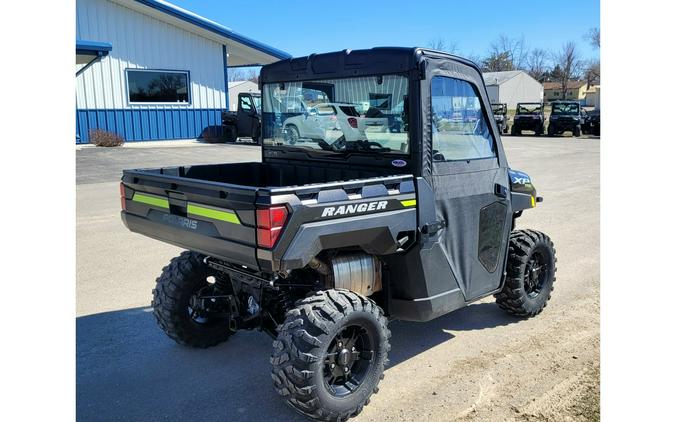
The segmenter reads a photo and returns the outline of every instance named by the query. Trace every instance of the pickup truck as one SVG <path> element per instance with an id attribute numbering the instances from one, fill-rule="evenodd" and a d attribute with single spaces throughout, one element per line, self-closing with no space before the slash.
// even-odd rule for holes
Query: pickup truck
<path id="1" fill-rule="evenodd" d="M 240 138 L 251 138 L 255 144 L 260 144 L 260 109 L 261 97 L 259 93 L 239 93 L 237 101 L 238 101 L 236 112 L 224 110 L 221 115 L 224 138 L 226 142 L 235 142 Z"/>
<path id="2" fill-rule="evenodd" d="M 549 237 L 536 230 L 515 230 L 516 219 L 542 201 L 527 174 L 509 167 L 479 67 L 469 60 L 429 49 L 389 47 L 319 54 L 281 61 L 262 67 L 262 162 L 124 170 L 121 185 L 122 220 L 131 231 L 187 249 L 164 268 L 153 291 L 153 313 L 160 327 L 178 344 L 206 348 L 222 342 L 240 329 L 258 329 L 274 337 L 271 360 L 273 384 L 287 405 L 316 420 L 344 420 L 358 414 L 378 389 L 390 347 L 387 320 L 429 321 L 492 294 L 503 310 L 522 317 L 534 317 L 545 307 L 553 289 L 556 269 L 555 249 Z M 352 104 L 362 110 L 375 107 L 383 125 L 353 133 L 336 143 L 322 141 L 329 135 L 340 137 L 340 127 L 316 126 L 317 139 L 288 138 L 288 122 L 306 118 L 299 104 Z"/>

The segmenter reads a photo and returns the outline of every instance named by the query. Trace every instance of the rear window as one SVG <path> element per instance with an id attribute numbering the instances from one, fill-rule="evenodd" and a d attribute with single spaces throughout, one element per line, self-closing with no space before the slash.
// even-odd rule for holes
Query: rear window
<path id="1" fill-rule="evenodd" d="M 552 103 L 552 114 L 579 114 L 579 105 L 576 103 Z"/>
<path id="2" fill-rule="evenodd" d="M 348 116 L 353 117 L 360 117 L 360 114 L 356 108 L 357 107 L 351 106 L 340 106 L 340 110 L 345 114 Z"/>
<path id="3" fill-rule="evenodd" d="M 516 114 L 533 114 L 540 113 L 542 109 L 542 108 L 541 104 L 518 104 Z"/>
<path id="4" fill-rule="evenodd" d="M 465 81 L 447 77 L 435 76 L 432 80 L 431 86 L 432 94 L 432 138 L 434 153 L 433 157 L 434 161 L 454 161 L 495 157 L 494 141 L 488 126 L 488 121 L 475 86 Z"/>

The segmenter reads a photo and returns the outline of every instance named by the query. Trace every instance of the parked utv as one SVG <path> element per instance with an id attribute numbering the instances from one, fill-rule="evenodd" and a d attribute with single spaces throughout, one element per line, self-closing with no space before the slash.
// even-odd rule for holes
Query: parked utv
<path id="1" fill-rule="evenodd" d="M 495 103 L 490 105 L 500 134 L 508 134 L 509 127 L 508 126 L 507 107 L 507 103 Z"/>
<path id="2" fill-rule="evenodd" d="M 600 114 L 601 114 L 599 109 L 594 109 L 589 111 L 582 109 L 582 116 L 581 130 L 582 134 L 590 134 L 596 136 L 600 136 Z"/>
<path id="3" fill-rule="evenodd" d="M 226 142 L 235 142 L 240 138 L 251 138 L 255 144 L 260 144 L 260 113 L 261 97 L 259 93 L 239 93 L 237 101 L 237 112 L 227 111 L 222 111 L 222 124 L 224 137 Z"/>
<path id="4" fill-rule="evenodd" d="M 272 335 L 271 377 L 276 390 L 292 408 L 314 419 L 336 421 L 358 415 L 378 388 L 390 349 L 389 319 L 426 322 L 492 294 L 503 310 L 526 318 L 539 314 L 550 299 L 556 272 L 555 250 L 549 236 L 534 230 L 514 230 L 517 218 L 541 201 L 528 175 L 509 167 L 479 67 L 470 61 L 441 52 L 418 48 L 376 48 L 368 50 L 344 51 L 283 60 L 261 68 L 263 162 L 172 167 L 124 171 L 121 185 L 122 219 L 129 230 L 188 249 L 165 266 L 153 292 L 152 309 L 159 326 L 180 345 L 212 347 L 242 329 L 257 329 Z M 333 104 L 351 104 L 367 110 L 375 107 L 381 123 L 364 128 L 359 138 L 343 137 L 341 143 L 288 138 L 286 122 L 302 115 L 297 97 Z M 314 128 L 326 138 L 347 129 L 336 125 Z"/>
<path id="5" fill-rule="evenodd" d="M 521 135 L 523 130 L 534 131 L 537 136 L 543 135 L 545 118 L 543 112 L 543 104 L 539 103 L 518 103 L 517 105 L 516 112 L 511 130 L 511 135 Z"/>
<path id="6" fill-rule="evenodd" d="M 561 100 L 551 102 L 551 113 L 549 117 L 549 122 L 547 130 L 548 136 L 552 136 L 557 135 L 569 130 L 573 133 L 573 136 L 577 137 L 581 135 L 581 129 L 583 122 L 580 105 L 578 101 L 565 101 Z"/>

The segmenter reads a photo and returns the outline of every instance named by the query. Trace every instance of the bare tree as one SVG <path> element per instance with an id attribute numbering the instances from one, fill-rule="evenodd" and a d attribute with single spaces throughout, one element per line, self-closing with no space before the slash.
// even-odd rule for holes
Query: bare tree
<path id="1" fill-rule="evenodd" d="M 485 72 L 493 72 L 508 71 L 515 70 L 513 63 L 509 56 L 505 51 L 501 53 L 493 53 L 488 56 L 482 60 L 482 70 Z"/>
<path id="2" fill-rule="evenodd" d="M 441 37 L 436 38 L 432 39 L 427 43 L 427 47 L 428 47 L 434 50 L 443 51 L 452 54 L 457 54 L 458 50 L 458 42 L 454 41 L 447 43 L 445 39 Z"/>
<path id="3" fill-rule="evenodd" d="M 259 75 L 259 69 L 253 69 L 253 68 L 247 70 L 245 79 L 253 82 L 258 83 Z"/>
<path id="4" fill-rule="evenodd" d="M 584 77 L 587 84 L 587 88 L 594 84 L 598 83 L 600 79 L 600 60 L 589 60 L 586 64 L 584 71 Z"/>
<path id="5" fill-rule="evenodd" d="M 229 82 L 245 80 L 245 77 L 244 72 L 240 69 L 228 69 L 228 80 Z"/>
<path id="6" fill-rule="evenodd" d="M 497 58 L 502 58 L 505 63 L 510 62 L 512 68 L 506 70 L 512 70 L 523 69 L 527 58 L 527 51 L 524 38 L 522 35 L 519 39 L 511 38 L 503 33 L 497 39 L 491 43 L 488 57 Z"/>
<path id="7" fill-rule="evenodd" d="M 584 39 L 588 41 L 595 49 L 599 49 L 600 47 L 600 32 L 599 28 L 595 27 L 593 28 L 592 28 L 584 35 Z"/>
<path id="8" fill-rule="evenodd" d="M 544 50 L 540 48 L 536 48 L 528 53 L 526 62 L 528 74 L 541 83 L 544 79 L 548 68 L 549 54 Z"/>
<path id="9" fill-rule="evenodd" d="M 560 68 L 559 80 L 561 84 L 562 98 L 566 99 L 569 82 L 579 78 L 583 63 L 579 56 L 574 42 L 571 41 L 564 44 L 562 48 L 555 57 L 555 65 Z"/>

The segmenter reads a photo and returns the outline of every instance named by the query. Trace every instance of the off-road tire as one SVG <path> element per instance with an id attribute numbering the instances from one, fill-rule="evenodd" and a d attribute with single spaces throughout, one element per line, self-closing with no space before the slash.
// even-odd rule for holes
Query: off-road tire
<path id="1" fill-rule="evenodd" d="M 206 326 L 193 321 L 188 312 L 189 300 L 196 290 L 207 285 L 208 268 L 203 261 L 204 256 L 190 251 L 186 251 L 171 260 L 169 264 L 163 268 L 162 273 L 157 279 L 152 302 L 153 314 L 160 328 L 172 339 L 182 345 L 200 348 L 207 348 L 218 344 L 226 340 L 232 333 L 226 320 L 221 324 Z"/>
<path id="2" fill-rule="evenodd" d="M 236 126 L 234 125 L 228 124 L 223 126 L 223 137 L 225 142 L 236 142 L 238 138 L 238 131 Z"/>
<path id="3" fill-rule="evenodd" d="M 387 326 L 387 320 L 381 308 L 370 299 L 345 289 L 333 289 L 313 293 L 307 297 L 296 302 L 296 307 L 287 312 L 284 323 L 279 327 L 278 337 L 273 343 L 273 352 L 271 358 L 272 370 L 271 375 L 274 386 L 287 404 L 297 411 L 316 420 L 331 421 L 343 421 L 360 413 L 365 405 L 369 403 L 371 395 L 378 392 L 378 384 L 384 377 L 384 368 L 390 348 L 389 339 L 391 334 Z M 361 324 L 372 332 L 373 340 L 372 359 L 367 367 L 362 383 L 351 394 L 338 398 L 329 392 L 324 376 L 327 351 L 333 339 L 347 327 Z"/>
<path id="4" fill-rule="evenodd" d="M 298 129 L 295 125 L 291 124 L 288 124 L 286 128 L 288 135 L 289 133 L 288 141 L 290 145 L 295 145 L 298 141 L 300 137 L 300 133 Z M 294 134 L 295 135 L 291 136 L 290 137 L 291 130 Z"/>
<path id="5" fill-rule="evenodd" d="M 532 230 L 518 230 L 511 233 L 509 244 L 509 253 L 507 263 L 507 272 L 505 284 L 501 292 L 495 295 L 498 306 L 508 312 L 518 316 L 531 317 L 540 313 L 546 305 L 551 296 L 554 286 L 556 267 L 556 261 L 554 244 L 548 236 L 543 233 Z M 547 273 L 539 293 L 534 297 L 529 296 L 525 286 L 528 264 L 536 252 L 544 257 Z"/>

